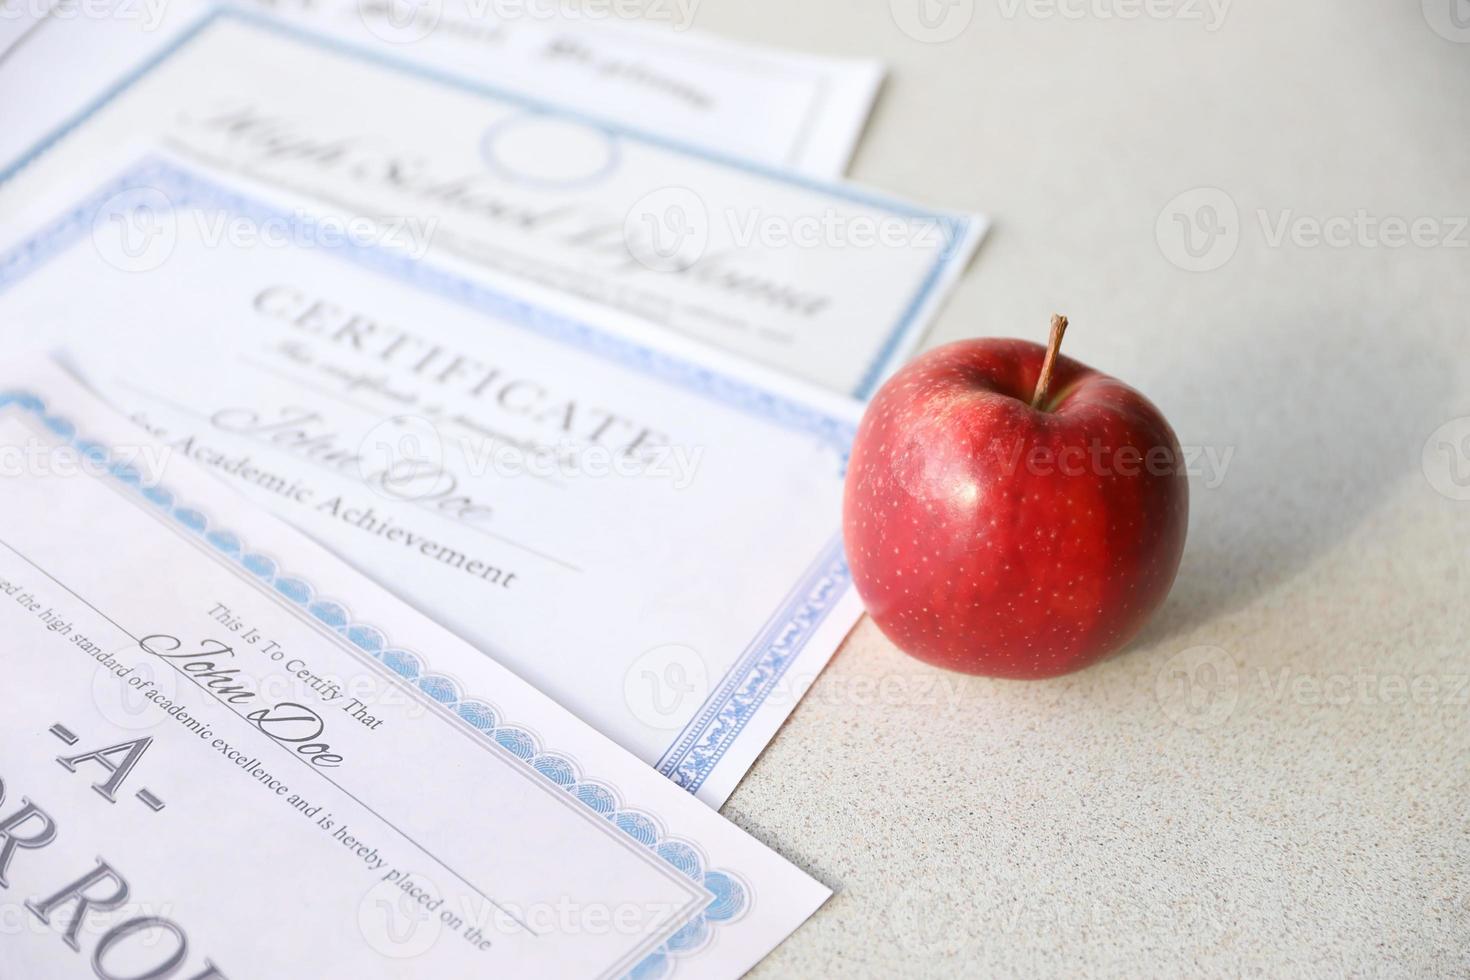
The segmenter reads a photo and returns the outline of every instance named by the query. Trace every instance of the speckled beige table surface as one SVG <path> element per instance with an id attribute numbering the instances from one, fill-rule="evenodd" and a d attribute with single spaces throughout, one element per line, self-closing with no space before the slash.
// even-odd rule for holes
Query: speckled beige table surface
<path id="1" fill-rule="evenodd" d="M 837 891 L 833 899 L 754 971 L 757 978 L 1470 977 L 1470 0 L 658 0 L 692 8 L 697 29 L 798 50 L 881 58 L 891 74 L 851 171 L 854 179 L 932 205 L 987 212 L 995 227 L 926 344 L 982 334 L 1044 338 L 1050 313 L 1068 313 L 1067 353 L 1138 386 L 1165 411 L 1193 459 L 1190 541 L 1169 603 L 1123 656 L 1052 682 L 1000 682 L 943 673 L 905 657 L 864 620 L 722 812 Z"/>
<path id="2" fill-rule="evenodd" d="M 1042 338 L 1053 309 L 1071 314 L 1068 352 L 1145 390 L 1199 454 L 1187 555 L 1169 604 L 1126 655 L 1069 678 L 1032 684 L 942 675 L 901 655 L 864 621 L 723 812 L 839 891 L 832 901 L 755 972 L 762 977 L 1468 976 L 1470 971 L 1470 237 L 1470 11 L 1461 0 L 1234 0 L 925 0 L 927 21 L 914 18 L 918 0 L 702 0 L 695 26 L 740 38 L 810 50 L 882 57 L 892 74 L 852 171 L 856 179 L 934 204 L 988 211 L 997 226 L 928 343 L 987 333 Z"/>

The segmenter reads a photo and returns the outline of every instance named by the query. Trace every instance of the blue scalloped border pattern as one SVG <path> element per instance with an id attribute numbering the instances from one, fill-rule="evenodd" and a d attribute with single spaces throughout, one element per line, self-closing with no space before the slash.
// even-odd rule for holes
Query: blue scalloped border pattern
<path id="1" fill-rule="evenodd" d="M 712 898 L 701 914 L 668 937 L 661 946 L 634 966 L 626 976 L 635 980 L 659 980 L 672 974 L 677 960 L 707 947 L 715 926 L 737 920 L 752 906 L 752 889 L 734 873 L 706 868 L 706 858 L 695 844 L 668 836 L 656 817 L 624 805 L 615 787 L 583 777 L 574 761 L 545 749 L 533 731 L 511 724 L 492 702 L 468 695 L 460 683 L 448 675 L 432 671 L 423 657 L 411 650 L 393 645 L 382 629 L 354 620 L 346 604 L 320 594 L 306 579 L 287 574 L 273 557 L 252 549 L 236 533 L 213 525 L 204 511 L 187 505 L 161 484 L 145 483 L 143 475 L 129 463 L 118 461 L 106 445 L 80 437 L 76 426 L 63 416 L 47 412 L 44 399 L 28 391 L 0 390 L 0 412 L 12 406 L 35 416 L 42 425 L 84 458 L 104 467 L 110 476 L 182 528 L 200 537 L 223 559 L 240 567 L 416 688 L 428 698 L 451 711 L 462 723 L 556 786 L 706 890 Z"/>

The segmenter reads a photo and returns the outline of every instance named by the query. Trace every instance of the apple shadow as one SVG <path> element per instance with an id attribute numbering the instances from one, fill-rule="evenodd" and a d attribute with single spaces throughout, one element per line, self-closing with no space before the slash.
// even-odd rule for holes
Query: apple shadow
<path id="1" fill-rule="evenodd" d="M 1445 414 L 1453 392 L 1444 354 L 1394 329 L 1354 330 L 1339 343 L 1335 326 L 1343 320 L 1333 313 L 1304 311 L 1299 318 L 1278 322 L 1247 343 L 1207 345 L 1208 367 L 1181 384 L 1156 388 L 1184 446 L 1203 449 L 1191 475 L 1190 530 L 1173 591 L 1154 618 L 1121 654 L 1165 645 L 1259 599 L 1307 569 L 1315 557 L 1339 542 L 1380 504 L 1395 483 L 1418 475 L 1421 445 Z"/>

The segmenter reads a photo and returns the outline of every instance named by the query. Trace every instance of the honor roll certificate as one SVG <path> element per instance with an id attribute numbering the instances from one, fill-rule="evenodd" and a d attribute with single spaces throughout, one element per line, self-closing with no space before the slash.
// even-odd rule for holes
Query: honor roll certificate
<path id="1" fill-rule="evenodd" d="M 300 196 L 328 215 L 373 217 L 390 229 L 409 229 L 416 249 L 437 259 L 464 260 L 489 283 L 519 289 L 531 286 L 625 313 L 845 394 L 866 395 L 914 345 L 973 250 L 984 222 L 903 204 L 844 184 L 826 183 L 615 126 L 410 62 L 234 10 L 208 16 L 118 83 L 47 143 L 23 159 L 0 200 L 11 209 L 34 199 L 43 187 L 116 158 L 117 147 L 149 134 L 188 157 Z"/>
<path id="2" fill-rule="evenodd" d="M 828 892 L 500 667 L 100 406 L 51 366 L 10 367 L 0 382 L 0 641 L 4 647 L 6 709 L 0 713 L 0 892 L 12 916 L 0 945 L 6 976 L 62 978 L 660 977 L 741 975 L 810 914 Z"/>
<path id="3" fill-rule="evenodd" d="M 166 159 L 153 159 L 66 206 L 0 261 L 0 321 L 13 339 L 65 350 L 82 377 L 155 436 L 292 522 L 711 805 L 724 801 L 861 613 L 841 551 L 839 516 L 845 461 L 858 406 L 749 368 L 639 323 L 593 325 L 526 302 L 327 222 L 276 207 Z"/>

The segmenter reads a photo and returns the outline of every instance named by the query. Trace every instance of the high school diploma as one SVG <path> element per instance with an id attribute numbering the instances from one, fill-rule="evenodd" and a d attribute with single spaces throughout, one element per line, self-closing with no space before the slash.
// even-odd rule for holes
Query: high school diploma
<path id="1" fill-rule="evenodd" d="M 375 220 L 421 255 L 462 263 L 482 283 L 518 292 L 575 298 L 599 309 L 633 317 L 844 394 L 866 396 L 912 349 L 961 272 L 984 228 L 983 219 L 915 206 L 849 184 L 822 181 L 745 158 L 738 150 L 718 152 L 590 116 L 389 53 L 228 8 L 207 15 L 109 88 L 13 165 L 0 171 L 0 212 L 37 200 L 46 188 L 66 187 L 101 162 L 117 165 L 119 148 L 140 137 L 307 203 L 322 216 Z"/>

